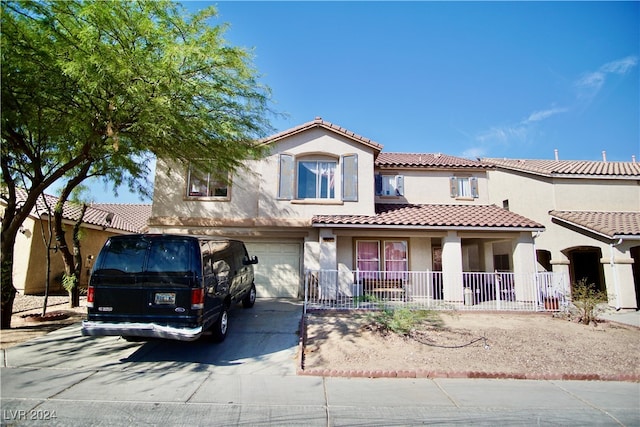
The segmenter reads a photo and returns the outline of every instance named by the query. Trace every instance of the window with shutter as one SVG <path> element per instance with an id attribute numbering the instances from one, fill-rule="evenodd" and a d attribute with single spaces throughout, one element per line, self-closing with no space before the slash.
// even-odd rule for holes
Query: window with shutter
<path id="1" fill-rule="evenodd" d="M 476 177 L 460 177 L 454 176 L 450 178 L 450 196 L 454 198 L 478 198 L 478 183 Z"/>
<path id="2" fill-rule="evenodd" d="M 381 196 L 404 196 L 404 177 L 401 175 L 376 175 L 376 195 Z"/>
<path id="3" fill-rule="evenodd" d="M 342 156 L 342 201 L 358 201 L 358 170 L 357 155 L 354 154 Z"/>

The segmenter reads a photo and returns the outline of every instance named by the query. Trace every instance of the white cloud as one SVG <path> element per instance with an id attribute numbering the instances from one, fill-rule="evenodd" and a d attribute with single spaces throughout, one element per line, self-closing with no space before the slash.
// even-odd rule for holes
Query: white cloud
<path id="1" fill-rule="evenodd" d="M 568 110 L 567 108 L 556 107 L 545 110 L 535 111 L 529 115 L 529 117 L 523 122 L 528 123 L 544 120 L 554 115 L 567 112 Z"/>
<path id="2" fill-rule="evenodd" d="M 602 66 L 601 69 L 604 72 L 620 74 L 626 74 L 629 70 L 637 65 L 638 61 L 638 57 L 633 55 L 622 59 L 615 61 L 610 62 Z"/>
<path id="3" fill-rule="evenodd" d="M 526 139 L 527 133 L 527 127 L 522 125 L 518 125 L 514 126 L 507 126 L 493 127 L 490 129 L 477 135 L 476 140 L 483 143 L 491 142 L 500 143 L 507 143 L 514 139 L 522 140 Z"/>
<path id="4" fill-rule="evenodd" d="M 612 74 L 624 75 L 637 65 L 638 61 L 638 56 L 632 55 L 621 59 L 609 62 L 601 66 L 598 70 L 586 73 L 576 80 L 575 85 L 578 89 L 588 92 L 581 95 L 595 96 L 604 84 L 607 78 L 607 75 Z"/>

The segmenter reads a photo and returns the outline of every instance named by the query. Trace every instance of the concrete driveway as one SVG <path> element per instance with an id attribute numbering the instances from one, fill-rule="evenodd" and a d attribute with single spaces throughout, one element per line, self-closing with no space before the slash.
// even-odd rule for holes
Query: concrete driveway
<path id="1" fill-rule="evenodd" d="M 296 354 L 299 334 L 299 325 L 302 314 L 302 302 L 291 300 L 260 299 L 252 309 L 243 309 L 239 304 L 230 311 L 230 324 L 227 339 L 221 343 L 213 343 L 205 336 L 194 342 L 183 342 L 163 340 L 153 340 L 137 342 L 129 342 L 119 337 L 85 337 L 80 334 L 80 324 L 58 330 L 44 336 L 5 350 L 3 366 L 18 368 L 52 368 L 80 370 L 113 369 L 120 371 L 138 370 L 164 372 L 184 369 L 198 372 L 217 371 L 224 375 L 261 373 L 273 375 L 295 375 L 295 364 L 291 363 Z"/>

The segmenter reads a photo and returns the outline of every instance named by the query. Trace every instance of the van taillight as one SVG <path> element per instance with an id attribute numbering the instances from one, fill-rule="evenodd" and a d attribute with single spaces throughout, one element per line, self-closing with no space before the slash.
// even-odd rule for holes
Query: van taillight
<path id="1" fill-rule="evenodd" d="M 87 290 L 87 307 L 92 308 L 94 307 L 95 290 L 94 287 L 90 286 L 89 286 Z"/>
<path id="2" fill-rule="evenodd" d="M 195 288 L 191 290 L 191 309 L 200 309 L 204 308 L 204 301 L 205 293 L 204 288 Z"/>

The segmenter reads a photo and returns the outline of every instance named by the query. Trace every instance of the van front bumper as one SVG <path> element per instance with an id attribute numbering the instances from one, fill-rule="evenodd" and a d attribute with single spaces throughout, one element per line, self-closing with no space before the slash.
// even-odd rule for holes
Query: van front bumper
<path id="1" fill-rule="evenodd" d="M 130 336 L 150 338 L 155 338 L 170 339 L 184 341 L 193 341 L 199 338 L 203 333 L 203 327 L 188 328 L 160 325 L 153 323 L 130 323 L 120 322 L 114 323 L 95 321 L 85 321 L 82 322 L 82 327 L 81 331 L 83 336 Z"/>

